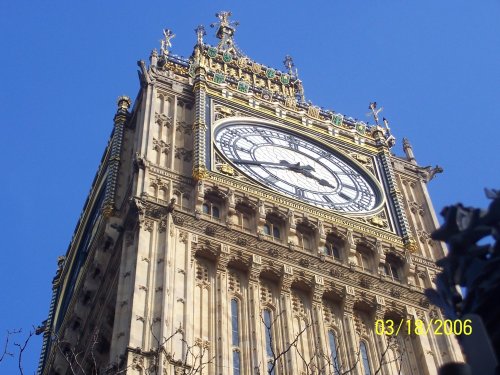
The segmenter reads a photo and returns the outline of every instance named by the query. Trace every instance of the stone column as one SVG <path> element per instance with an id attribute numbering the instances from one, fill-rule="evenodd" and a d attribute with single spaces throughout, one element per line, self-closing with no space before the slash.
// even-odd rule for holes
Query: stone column
<path id="1" fill-rule="evenodd" d="M 205 68 L 200 66 L 197 70 L 194 87 L 195 101 L 195 117 L 193 125 L 193 168 L 192 175 L 195 180 L 201 180 L 207 177 L 206 154 L 206 132 L 207 128 L 206 123 L 206 87 Z"/>
<path id="2" fill-rule="evenodd" d="M 283 266 L 281 285 L 281 290 L 280 297 L 281 297 L 280 306 L 281 310 L 276 312 L 282 316 L 278 320 L 282 328 L 278 338 L 276 336 L 275 344 L 280 344 L 278 351 L 285 349 L 293 342 L 295 338 L 294 334 L 293 323 L 291 295 L 291 288 L 293 272 L 293 268 L 287 264 Z M 297 357 L 295 351 L 290 350 L 282 359 L 285 374 L 292 374 L 296 372 Z"/>
<path id="3" fill-rule="evenodd" d="M 413 335 L 413 339 L 416 347 L 419 353 L 415 353 L 417 357 L 417 363 L 419 363 L 419 368 L 422 374 L 427 375 L 432 375 L 437 374 L 437 369 L 435 357 L 438 354 L 433 352 L 430 341 L 428 336 L 424 334 L 420 335 Z M 423 312 L 417 316 L 415 309 L 411 307 L 407 307 L 407 313 L 406 320 L 412 320 L 413 324 L 417 318 L 422 320 L 426 328 L 429 323 L 425 316 Z M 414 329 L 414 325 L 412 324 L 412 329 Z"/>
<path id="4" fill-rule="evenodd" d="M 316 355 L 316 365 L 320 368 L 326 368 L 327 364 L 324 357 L 328 355 L 328 352 L 329 345 L 325 336 L 325 331 L 322 305 L 323 305 L 322 299 L 324 291 L 324 280 L 322 276 L 316 275 L 314 277 L 314 286 L 312 302 L 313 336 L 318 340 L 312 344 L 314 344 L 313 348 L 316 352 L 312 352 L 312 356 Z"/>
<path id="5" fill-rule="evenodd" d="M 260 365 L 260 373 L 265 374 L 265 369 L 262 365 L 265 361 L 265 356 L 262 344 L 265 340 L 262 336 L 262 327 L 260 303 L 260 288 L 259 277 L 261 272 L 262 260 L 260 255 L 252 254 L 252 261 L 249 276 L 249 291 L 248 295 L 249 301 L 248 305 L 249 325 L 250 334 L 248 344 L 250 348 L 250 357 L 248 361 L 248 366 L 245 370 L 250 374 L 255 374 Z"/>
<path id="6" fill-rule="evenodd" d="M 359 349 L 358 347 L 359 345 L 356 335 L 355 325 L 354 320 L 354 312 L 355 292 L 353 287 L 349 286 L 345 286 L 344 293 L 344 305 L 343 309 L 344 317 L 344 335 L 347 348 L 347 352 L 348 356 L 347 361 L 343 361 L 343 368 L 352 368 L 357 361 L 357 358 L 352 357 L 353 353 L 358 353 Z M 353 370 L 352 374 L 357 375 L 359 370 L 359 366 L 356 366 Z"/>
<path id="7" fill-rule="evenodd" d="M 227 372 L 227 369 L 231 368 L 231 358 L 228 349 L 231 344 L 231 339 L 228 335 L 230 322 L 228 322 L 230 304 L 228 297 L 228 288 L 227 279 L 228 273 L 227 267 L 229 260 L 230 251 L 229 246 L 225 244 L 221 244 L 221 246 L 217 262 L 216 276 L 215 311 L 215 324 L 216 328 L 213 340 L 215 344 L 215 352 L 210 354 L 210 356 L 216 355 L 216 372 L 221 374 Z"/>

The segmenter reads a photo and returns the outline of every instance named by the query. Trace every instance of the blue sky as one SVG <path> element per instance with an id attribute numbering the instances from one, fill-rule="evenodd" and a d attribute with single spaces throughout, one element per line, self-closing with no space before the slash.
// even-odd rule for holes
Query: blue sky
<path id="1" fill-rule="evenodd" d="M 1 243 L 0 283 L 3 287 L 2 308 L 0 312 L 0 340 L 6 329 L 19 328 L 28 329 L 46 318 L 57 256 L 65 253 L 110 133 L 118 95 L 126 94 L 135 99 L 138 88 L 136 60 L 147 60 L 151 50 L 159 47 L 163 28 L 171 28 L 177 35 L 173 42 L 172 52 L 188 57 L 196 41 L 193 29 L 200 23 L 208 27 L 206 41 L 214 43 L 213 29 L 208 28 L 218 10 L 232 10 L 234 19 L 240 22 L 235 41 L 249 57 L 263 64 L 280 68 L 285 54 L 292 55 L 304 84 L 306 97 L 315 104 L 365 121 L 369 102 L 375 100 L 382 106 L 398 142 L 393 151 L 402 155 L 401 137 L 409 137 L 419 163 L 424 166 L 439 164 L 446 170 L 429 184 L 437 212 L 446 205 L 462 201 L 469 205 L 486 206 L 483 187 L 500 188 L 500 104 L 500 1 L 431 0 L 411 1 L 366 0 L 346 1 L 219 1 L 195 0 L 188 2 L 150 1 L 141 5 L 131 1 L 54 1 L 2 2 L 0 8 L 2 67 L 0 71 L 0 111 L 1 117 L 0 158 L 4 164 L 0 186 L 2 214 L 0 218 Z M 34 373 L 41 341 L 35 338 L 25 359 L 26 373 Z M 16 374 L 16 361 L 10 360 L 0 364 L 0 373 Z"/>

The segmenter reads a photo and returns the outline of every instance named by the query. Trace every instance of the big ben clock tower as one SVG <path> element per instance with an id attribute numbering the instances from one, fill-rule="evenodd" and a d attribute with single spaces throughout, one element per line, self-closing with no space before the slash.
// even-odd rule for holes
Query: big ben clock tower
<path id="1" fill-rule="evenodd" d="M 204 43 L 205 28 L 197 27 L 197 43 L 188 61 L 170 53 L 173 32 L 165 30 L 160 52 L 152 51 L 149 65 L 139 61 L 141 88 L 133 106 L 129 98 L 120 96 L 111 137 L 67 253 L 59 260 L 38 374 L 106 373 L 111 374 L 215 374 L 219 375 L 288 374 L 435 374 L 443 363 L 462 360 L 461 351 L 453 339 L 445 335 L 414 334 L 411 322 L 428 323 L 443 316 L 428 303 L 422 291 L 431 286 L 438 270 L 434 262 L 445 254 L 445 247 L 429 238 L 437 223 L 426 185 L 439 169 L 418 167 L 410 144 L 404 139 L 405 157 L 394 156 L 390 151 L 396 142 L 385 119 L 379 123 L 377 103 L 369 104 L 376 123 L 372 126 L 336 112 L 325 110 L 305 101 L 303 87 L 288 56 L 283 71 L 260 64 L 242 53 L 234 42 L 235 25 L 228 12 L 220 12 L 216 26 L 217 46 Z M 391 332 L 380 325 L 400 327 Z"/>

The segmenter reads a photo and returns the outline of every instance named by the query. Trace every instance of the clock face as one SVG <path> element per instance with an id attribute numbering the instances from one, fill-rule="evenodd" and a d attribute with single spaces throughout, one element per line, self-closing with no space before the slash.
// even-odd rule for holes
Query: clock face
<path id="1" fill-rule="evenodd" d="M 382 196 L 375 182 L 355 164 L 340 156 L 332 150 L 304 137 L 269 125 L 241 121 L 220 125 L 215 132 L 215 144 L 225 157 L 240 170 L 252 178 L 276 191 L 313 205 L 344 212 L 360 213 L 371 211 L 380 205 Z"/>

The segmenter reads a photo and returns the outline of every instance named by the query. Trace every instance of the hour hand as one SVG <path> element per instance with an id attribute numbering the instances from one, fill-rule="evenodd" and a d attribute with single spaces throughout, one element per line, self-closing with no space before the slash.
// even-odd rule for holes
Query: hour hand
<path id="1" fill-rule="evenodd" d="M 335 189 L 335 186 L 334 186 L 327 181 L 327 180 L 319 178 L 312 174 L 311 171 L 307 170 L 297 170 L 297 172 L 309 178 L 316 180 L 320 185 L 329 187 L 333 189 Z"/>
<path id="2" fill-rule="evenodd" d="M 280 160 L 280 165 L 287 166 L 290 170 L 299 172 L 300 174 L 302 170 L 303 171 L 315 171 L 315 170 L 312 166 L 308 165 L 300 165 L 300 162 L 298 162 L 294 164 L 289 162 L 285 160 Z"/>

